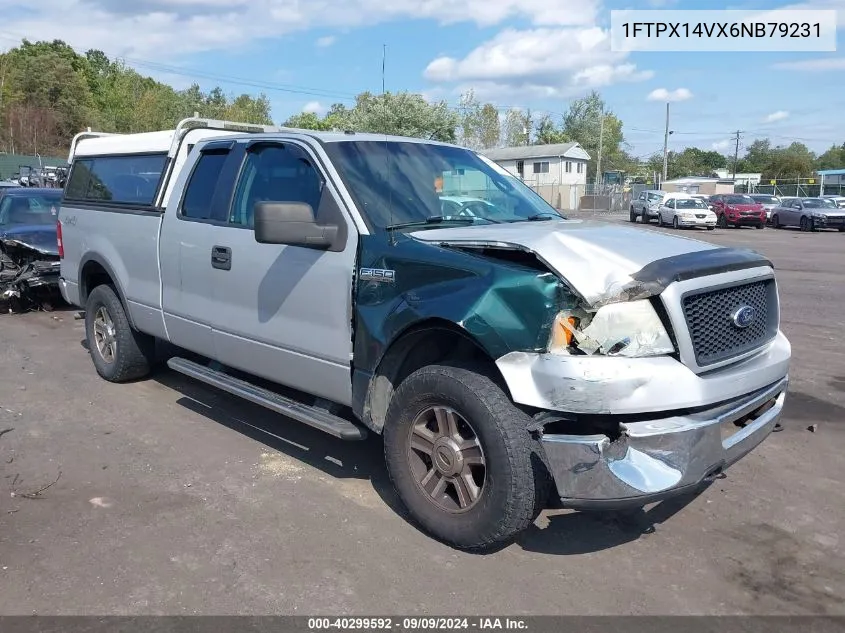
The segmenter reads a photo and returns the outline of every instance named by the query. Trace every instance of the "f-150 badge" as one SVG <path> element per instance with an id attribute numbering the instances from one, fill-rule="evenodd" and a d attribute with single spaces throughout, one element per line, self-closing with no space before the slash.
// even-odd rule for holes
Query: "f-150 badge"
<path id="1" fill-rule="evenodd" d="M 395 271 L 393 270 L 369 268 L 363 268 L 359 269 L 360 280 L 362 280 L 389 283 L 395 282 Z"/>

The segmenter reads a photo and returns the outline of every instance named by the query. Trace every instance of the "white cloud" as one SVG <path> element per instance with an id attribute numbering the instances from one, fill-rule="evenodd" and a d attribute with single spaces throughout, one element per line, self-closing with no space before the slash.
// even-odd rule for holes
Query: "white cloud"
<path id="1" fill-rule="evenodd" d="M 323 48 L 332 46 L 336 40 L 336 36 L 325 36 L 317 39 L 316 44 L 319 47 Z"/>
<path id="2" fill-rule="evenodd" d="M 446 56 L 435 58 L 425 69 L 424 76 L 433 82 L 460 83 L 466 87 L 473 87 L 480 98 L 505 94 L 517 94 L 523 97 L 567 97 L 591 88 L 597 88 L 624 81 L 638 81 L 652 77 L 652 72 L 639 70 L 635 64 L 626 62 L 627 54 L 611 51 L 609 32 L 596 26 L 580 27 L 548 27 L 523 30 L 508 28 L 472 50 L 462 59 Z"/>
<path id="3" fill-rule="evenodd" d="M 327 112 L 328 108 L 319 102 L 317 101 L 311 101 L 302 106 L 302 112 L 307 113 L 312 113 L 316 114 L 321 115 Z"/>
<path id="4" fill-rule="evenodd" d="M 691 91 L 685 88 L 681 88 L 671 91 L 664 88 L 658 88 L 649 93 L 646 99 L 650 101 L 671 102 L 677 102 L 690 99 L 693 95 Z"/>
<path id="5" fill-rule="evenodd" d="M 593 24 L 598 14 L 598 0 L 426 0 L 260 0 L 63 0 L 51 0 L 51 3 L 29 3 L 26 13 L 16 12 L 4 15 L 2 27 L 4 37 L 25 37 L 32 40 L 61 39 L 82 50 L 97 48 L 113 56 L 171 62 L 179 55 L 249 46 L 264 38 L 276 38 L 287 33 L 315 28 L 338 28 L 366 26 L 402 19 L 430 19 L 442 24 L 468 22 L 487 28 L 509 19 L 529 20 L 534 25 L 576 25 Z M 0 0 L 0 12 L 17 5 L 16 0 Z"/>
<path id="6" fill-rule="evenodd" d="M 719 141 L 711 144 L 712 149 L 716 151 L 724 151 L 728 149 L 733 146 L 734 142 L 735 141 L 728 139 Z"/>
<path id="7" fill-rule="evenodd" d="M 775 63 L 772 68 L 783 70 L 789 70 L 813 72 L 819 72 L 837 70 L 845 70 L 845 57 L 827 57 L 798 61 Z"/>
<path id="8" fill-rule="evenodd" d="M 766 116 L 763 120 L 764 123 L 770 123 L 784 120 L 789 117 L 789 111 L 780 110 L 772 113 Z"/>

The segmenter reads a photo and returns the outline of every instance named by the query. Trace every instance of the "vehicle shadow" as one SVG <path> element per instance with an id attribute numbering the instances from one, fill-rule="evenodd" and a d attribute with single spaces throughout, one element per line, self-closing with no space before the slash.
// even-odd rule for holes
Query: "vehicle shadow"
<path id="1" fill-rule="evenodd" d="M 406 519 L 407 512 L 395 493 L 384 465 L 382 438 L 372 433 L 363 441 L 343 441 L 311 427 L 224 392 L 212 388 L 164 367 L 153 374 L 152 379 L 160 384 L 181 394 L 176 404 L 245 436 L 269 448 L 315 468 L 333 478 L 369 480 L 375 492 L 390 509 Z"/>
<path id="2" fill-rule="evenodd" d="M 547 526 L 539 527 L 544 521 L 543 516 L 515 540 L 517 545 L 527 551 L 551 555 L 568 556 L 592 553 L 617 547 L 654 533 L 658 525 L 665 522 L 682 510 L 710 486 L 712 482 L 695 492 L 660 502 L 647 509 L 642 508 L 624 511 L 567 511 L 549 513 L 546 517 Z"/>
<path id="3" fill-rule="evenodd" d="M 180 394 L 177 404 L 269 448 L 315 468 L 332 478 L 368 480 L 379 498 L 411 528 L 425 532 L 410 516 L 395 492 L 385 467 L 381 437 L 371 432 L 364 441 L 341 441 L 322 432 L 224 392 L 216 390 L 170 369 L 163 365 L 154 372 L 150 379 Z M 503 544 L 483 554 L 490 555 L 515 546 L 527 551 L 550 555 L 567 556 L 598 552 L 620 546 L 655 532 L 656 527 L 683 509 L 704 490 L 706 486 L 696 493 L 661 502 L 648 509 L 613 512 L 552 510 L 544 514 L 512 542 Z M 166 358 L 170 350 L 166 349 L 160 354 Z"/>

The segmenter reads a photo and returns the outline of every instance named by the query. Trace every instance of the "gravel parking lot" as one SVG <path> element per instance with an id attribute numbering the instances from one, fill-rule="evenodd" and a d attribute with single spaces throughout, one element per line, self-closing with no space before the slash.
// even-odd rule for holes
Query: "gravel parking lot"
<path id="1" fill-rule="evenodd" d="M 516 544 L 487 556 L 462 554 L 429 539 L 405 520 L 387 481 L 378 437 L 361 443 L 344 443 L 162 369 L 147 381 L 114 386 L 98 378 L 83 346 L 84 330 L 71 311 L 0 316 L 0 614 L 527 614 L 845 614 L 845 493 L 845 291 L 845 234 L 743 229 L 683 233 L 723 245 L 750 246 L 772 258 L 779 272 L 783 328 L 793 345 L 793 371 L 783 428 L 698 497 L 650 506 L 640 513 L 613 515 L 560 511 L 545 513 Z M 34 499 L 23 497 L 57 480 Z"/>

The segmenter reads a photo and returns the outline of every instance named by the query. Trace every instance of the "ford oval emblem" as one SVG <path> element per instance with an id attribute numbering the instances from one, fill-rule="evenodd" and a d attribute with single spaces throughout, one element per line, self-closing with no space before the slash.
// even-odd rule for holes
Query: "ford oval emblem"
<path id="1" fill-rule="evenodd" d="M 746 328 L 753 324 L 756 319 L 757 313 L 756 309 L 752 306 L 745 305 L 736 309 L 731 316 L 731 318 L 735 326 L 739 328 Z"/>

